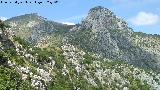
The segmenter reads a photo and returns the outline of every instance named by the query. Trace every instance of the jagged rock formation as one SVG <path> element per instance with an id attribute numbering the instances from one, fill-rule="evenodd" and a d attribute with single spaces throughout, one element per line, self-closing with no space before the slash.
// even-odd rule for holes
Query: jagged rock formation
<path id="1" fill-rule="evenodd" d="M 97 53 L 104 57 L 110 58 L 111 59 L 124 60 L 129 63 L 139 67 L 156 70 L 159 71 L 160 69 L 159 65 L 160 57 L 160 53 L 157 53 L 159 52 L 158 50 L 155 54 L 153 49 L 152 50 L 149 48 L 152 47 L 151 43 L 150 43 L 150 47 L 138 46 L 142 44 L 142 43 L 150 41 L 150 40 L 146 38 L 152 38 L 151 42 L 152 41 L 155 36 L 152 35 L 144 37 L 132 31 L 132 29 L 128 27 L 126 22 L 116 17 L 116 15 L 114 15 L 114 13 L 104 7 L 98 6 L 99 7 L 92 8 L 89 12 L 88 16 L 86 18 L 80 25 L 75 27 L 71 29 L 69 36 L 69 42 L 79 46 L 84 49 L 88 50 L 88 51 Z M 155 37 L 157 38 L 153 40 L 155 41 L 154 43 L 159 47 L 158 42 L 156 42 L 156 40 L 160 40 L 160 38 Z M 140 42 L 140 39 L 137 40 L 138 37 L 141 37 L 142 40 Z M 154 48 L 154 49 L 159 50 L 159 48 Z M 145 40 L 147 39 L 148 41 Z"/>

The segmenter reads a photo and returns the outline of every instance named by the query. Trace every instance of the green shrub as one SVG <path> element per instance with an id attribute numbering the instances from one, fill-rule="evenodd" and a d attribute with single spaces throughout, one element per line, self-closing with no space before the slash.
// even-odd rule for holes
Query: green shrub
<path id="1" fill-rule="evenodd" d="M 32 90 L 30 89 L 34 90 L 35 89 L 30 86 L 31 84 L 32 83 L 28 83 L 30 82 L 26 80 L 26 81 L 21 80 L 21 78 L 17 72 L 16 74 L 16 71 L 12 69 L 6 68 L 2 66 L 0 66 L 0 90 Z"/>
<path id="2" fill-rule="evenodd" d="M 16 41 L 22 45 L 24 49 L 25 48 L 29 48 L 30 44 L 26 41 L 22 39 L 19 37 L 15 37 L 13 38 L 15 42 Z"/>

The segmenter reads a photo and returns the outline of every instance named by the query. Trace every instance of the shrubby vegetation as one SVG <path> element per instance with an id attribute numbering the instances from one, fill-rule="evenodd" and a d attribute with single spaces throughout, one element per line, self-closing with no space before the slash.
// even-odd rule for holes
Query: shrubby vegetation
<path id="1" fill-rule="evenodd" d="M 22 48 L 29 48 L 30 45 L 31 47 L 30 43 L 24 40 L 19 37 L 15 37 L 13 38 L 15 42 L 16 41 L 24 47 Z"/>
<path id="2" fill-rule="evenodd" d="M 48 30 L 46 35 L 50 35 L 53 31 L 57 41 L 52 41 L 53 46 L 45 48 L 40 48 L 32 46 L 31 44 L 24 40 L 19 37 L 13 37 L 15 45 L 19 48 L 5 50 L 2 52 L 0 52 L 0 89 L 5 90 L 11 89 L 16 90 L 33 90 L 36 88 L 37 90 L 41 89 L 56 90 L 98 90 L 140 90 L 149 90 L 154 87 L 155 88 L 156 83 L 149 83 L 151 82 L 146 80 L 148 80 L 154 81 L 155 79 L 158 83 L 158 79 L 154 76 L 154 80 L 152 80 L 152 75 L 145 71 L 134 67 L 127 64 L 119 60 L 108 59 L 105 61 L 103 57 L 98 58 L 93 56 L 88 52 L 95 53 L 92 48 L 95 48 L 100 51 L 104 51 L 103 53 L 107 51 L 105 45 L 114 44 L 114 43 L 102 43 L 107 42 L 103 39 L 109 38 L 108 42 L 112 40 L 110 39 L 118 40 L 118 46 L 123 41 L 122 46 L 117 47 L 127 50 L 123 44 L 128 42 L 125 41 L 127 36 L 128 32 L 116 30 L 103 30 L 99 32 L 93 31 L 91 29 L 87 30 L 81 30 L 75 33 L 69 33 L 74 36 L 72 36 L 70 42 L 75 45 L 66 44 L 62 49 L 61 39 L 62 41 L 63 36 L 68 30 L 72 26 L 68 26 L 58 27 L 62 25 L 55 23 L 54 26 L 50 24 L 55 22 L 47 22 L 42 20 L 42 17 L 37 17 L 41 19 L 34 20 L 42 23 L 39 28 L 44 25 L 44 30 L 47 27 Z M 29 23 L 28 18 L 32 19 L 28 14 L 26 19 L 25 17 L 20 24 L 24 23 L 27 24 Z M 145 37 L 145 34 L 141 33 L 133 34 L 134 35 Z M 96 48 L 101 44 L 103 44 L 101 50 Z M 33 20 L 38 16 L 33 14 Z M 145 77 L 140 77 L 141 73 Z M 109 33 L 110 37 L 105 36 Z M 53 26 L 56 30 L 52 30 Z M 41 32 L 46 33 L 42 29 Z M 10 65 L 8 64 L 10 60 Z M 22 79 L 23 76 L 23 81 Z"/>
<path id="3" fill-rule="evenodd" d="M 18 74 L 16 70 L 4 67 L 5 66 L 0 66 L 0 89 L 3 90 L 32 90 L 30 89 L 35 90 L 33 89 L 35 88 L 31 87 L 31 83 L 27 80 L 25 81 L 21 80 L 21 76 Z"/>
<path id="4" fill-rule="evenodd" d="M 105 85 L 101 84 L 101 81 L 95 75 L 95 71 L 99 69 L 96 67 L 90 65 L 92 65 L 94 61 L 101 61 L 101 64 L 99 65 L 103 65 L 99 68 L 100 70 L 102 67 L 105 71 L 105 69 L 109 69 L 114 70 L 115 68 L 116 73 L 119 73 L 122 77 L 123 78 L 127 79 L 130 83 L 130 85 L 125 85 L 131 90 L 150 90 L 150 87 L 145 81 L 143 85 L 139 79 L 135 79 L 132 75 L 123 76 L 122 72 L 123 68 L 120 69 L 116 67 L 118 66 L 124 65 L 126 64 L 120 61 L 114 60 L 110 62 L 103 62 L 103 58 L 96 58 L 87 53 L 83 56 L 84 58 L 85 59 L 81 61 L 80 64 L 85 66 L 87 71 L 94 77 L 95 77 L 95 81 L 97 84 L 97 86 L 94 86 L 87 81 L 83 76 L 84 75 L 87 73 L 83 72 L 79 74 L 81 75 L 78 75 L 75 69 L 75 65 L 74 65 L 66 60 L 65 56 L 63 55 L 64 51 L 60 48 L 59 47 L 45 48 L 41 49 L 41 48 L 34 47 L 28 44 L 27 42 L 20 38 L 17 38 L 16 41 L 18 41 L 27 51 L 29 53 L 35 57 L 36 55 L 38 63 L 42 63 L 42 65 L 37 65 L 35 66 L 31 64 L 32 66 L 31 65 L 32 70 L 31 70 L 33 74 L 37 74 L 36 68 L 40 66 L 43 67 L 43 65 L 47 65 L 48 61 L 49 63 L 51 59 L 48 57 L 53 57 L 51 58 L 55 61 L 55 65 L 53 71 L 55 75 L 52 76 L 53 80 L 49 83 L 47 83 L 48 86 L 46 87 L 50 90 L 70 90 L 74 88 L 79 88 L 82 90 L 99 90 L 99 89 L 103 90 L 107 90 L 111 88 L 113 89 L 114 88 L 123 89 L 116 86 L 116 83 L 119 83 L 119 81 L 113 81 L 112 85 L 109 86 L 104 84 Z M 14 69 L 9 68 L 4 66 L 4 62 L 5 63 L 9 60 L 15 62 L 17 63 L 15 64 L 22 66 L 26 66 L 26 61 L 28 61 L 27 58 L 23 58 L 16 54 L 16 51 L 11 49 L 12 50 L 6 50 L 5 52 L 1 52 L 0 55 L 1 60 L 0 75 L 0 89 L 17 89 L 26 90 L 24 89 L 30 90 L 30 89 L 34 90 L 33 86 L 31 86 L 31 81 L 29 78 L 26 80 L 21 80 L 21 75 Z M 66 64 L 69 71 L 69 72 L 70 73 L 65 76 L 61 73 L 63 73 L 62 69 L 64 68 L 64 64 Z M 32 50 L 28 50 L 31 48 L 32 48 Z M 75 51 L 78 52 L 80 51 Z"/>
<path id="5" fill-rule="evenodd" d="M 4 52 L 0 52 L 0 90 L 16 90 L 14 89 L 19 90 L 27 90 L 25 89 L 30 90 L 30 89 L 34 90 L 33 86 L 32 88 L 31 85 L 31 84 L 29 80 L 24 81 L 20 79 L 22 78 L 19 73 L 14 69 L 16 68 L 13 68 L 9 67 L 7 62 L 9 61 L 7 60 L 15 60 L 15 62 L 19 63 L 20 65 L 25 62 L 19 59 L 21 57 L 15 56 L 17 55 L 13 56 L 15 55 L 10 55 Z M 8 51 L 9 53 L 9 50 Z"/>

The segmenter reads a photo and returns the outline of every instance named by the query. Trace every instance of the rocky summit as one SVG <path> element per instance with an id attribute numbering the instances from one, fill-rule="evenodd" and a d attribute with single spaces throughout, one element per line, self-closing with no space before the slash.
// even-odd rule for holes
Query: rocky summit
<path id="1" fill-rule="evenodd" d="M 135 32 L 129 27 L 125 21 L 118 17 L 110 10 L 101 6 L 98 6 L 91 9 L 90 10 L 87 17 L 79 24 L 75 25 L 69 25 L 63 24 L 56 22 L 47 20 L 46 18 L 42 17 L 35 13 L 22 15 L 11 18 L 5 21 L 0 21 L 0 90 L 160 90 L 160 72 L 159 74 L 160 66 L 160 35 L 155 35 L 147 34 L 140 32 Z"/>
<path id="2" fill-rule="evenodd" d="M 160 45 L 158 44 L 160 39 L 159 36 L 153 35 L 149 35 L 139 32 L 140 33 L 135 32 L 130 28 L 128 27 L 126 22 L 117 17 L 114 13 L 103 7 L 99 6 L 94 8 L 93 8 L 89 11 L 88 15 L 84 21 L 82 21 L 82 24 L 71 29 L 69 37 L 70 38 L 70 42 L 80 46 L 82 48 L 89 50 L 90 52 L 97 53 L 103 57 L 109 58 L 117 60 L 122 60 L 139 67 L 151 69 L 159 71 L 160 70 L 159 65 L 160 57 L 159 48 L 158 48 Z"/>
<path id="3" fill-rule="evenodd" d="M 91 9 L 90 10 L 87 17 L 86 18 L 82 23 L 82 26 L 86 28 L 99 30 L 101 26 L 102 29 L 103 28 L 112 29 L 116 29 L 127 30 L 128 28 L 127 23 L 124 21 L 118 18 L 113 12 L 106 8 L 99 6 L 97 7 L 95 7 Z"/>

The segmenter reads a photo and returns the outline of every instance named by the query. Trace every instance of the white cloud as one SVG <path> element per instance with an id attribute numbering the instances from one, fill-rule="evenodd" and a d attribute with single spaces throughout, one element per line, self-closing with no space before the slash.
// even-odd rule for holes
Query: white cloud
<path id="1" fill-rule="evenodd" d="M 76 15 L 78 16 L 73 16 L 66 19 L 67 20 L 78 20 L 83 18 L 87 15 Z"/>
<path id="2" fill-rule="evenodd" d="M 137 14 L 138 15 L 128 20 L 131 22 L 131 23 L 137 26 L 151 25 L 154 25 L 158 23 L 159 23 L 160 19 L 160 16 L 157 15 L 152 13 L 142 12 L 140 12 Z"/>
<path id="3" fill-rule="evenodd" d="M 3 17 L 0 16 L 0 19 L 3 21 L 7 20 L 9 18 Z"/>
<path id="4" fill-rule="evenodd" d="M 67 22 L 61 22 L 64 24 L 71 25 L 75 25 L 75 23 Z"/>
<path id="5" fill-rule="evenodd" d="M 66 18 L 58 20 L 56 21 L 63 22 L 78 22 L 82 20 L 86 15 L 76 15 L 78 16 L 73 16 Z"/>
<path id="6" fill-rule="evenodd" d="M 56 20 L 57 22 L 61 22 L 61 23 L 69 25 L 75 25 L 75 24 L 80 22 L 87 16 L 85 15 L 75 15 L 77 16 L 72 16 L 67 18 Z M 74 22 L 74 23 L 73 24 L 73 22 Z"/>

